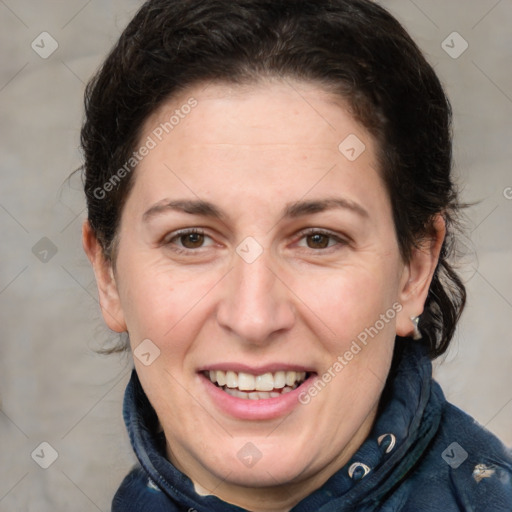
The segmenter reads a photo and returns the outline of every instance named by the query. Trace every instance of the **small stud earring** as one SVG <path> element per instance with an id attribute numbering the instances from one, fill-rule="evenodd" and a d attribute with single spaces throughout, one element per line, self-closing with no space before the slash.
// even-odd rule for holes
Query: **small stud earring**
<path id="1" fill-rule="evenodd" d="M 422 335 L 419 329 L 419 326 L 418 326 L 420 318 L 419 316 L 414 316 L 416 317 L 411 317 L 411 321 L 412 321 L 414 326 L 413 337 L 414 340 L 418 340 L 422 339 Z"/>

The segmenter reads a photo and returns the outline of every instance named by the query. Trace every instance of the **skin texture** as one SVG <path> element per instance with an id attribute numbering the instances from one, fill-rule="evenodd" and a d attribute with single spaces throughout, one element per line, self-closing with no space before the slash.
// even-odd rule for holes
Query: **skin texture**
<path id="1" fill-rule="evenodd" d="M 195 482 L 197 489 L 253 511 L 287 511 L 344 465 L 365 439 L 375 418 L 377 405 L 390 367 L 395 335 L 408 336 L 412 331 L 411 317 L 421 314 L 444 234 L 442 217 L 435 220 L 436 235 L 414 251 L 410 263 L 402 262 L 393 225 L 390 201 L 378 171 L 374 139 L 350 115 L 344 102 L 313 84 L 285 81 L 266 81 L 256 85 L 201 84 L 168 101 L 146 121 L 140 140 L 144 139 L 192 96 L 198 103 L 141 162 L 135 172 L 135 182 L 122 213 L 114 268 L 105 258 L 87 222 L 83 230 L 83 244 L 95 270 L 104 320 L 114 331 L 128 331 L 133 349 L 148 338 L 160 349 L 160 356 L 148 367 L 134 357 L 136 371 L 166 433 L 169 459 Z M 199 371 L 210 365 L 234 362 L 254 366 L 280 363 L 309 367 L 321 376 L 366 328 L 371 326 L 397 302 L 402 310 L 306 405 L 298 404 L 288 414 L 261 421 L 240 420 L 220 410 L 205 391 Z M 286 217 L 284 208 L 300 201 L 321 201 L 334 199 L 359 205 L 365 215 L 343 206 Z M 207 201 L 222 213 L 220 218 L 161 207 L 176 200 Z M 355 161 L 350 161 L 337 148 L 349 134 L 355 134 L 367 147 Z M 264 252 L 249 264 L 235 250 L 248 237 L 254 237 Z M 236 454 L 250 441 L 263 455 L 256 465 L 247 468 Z M 197 227 L 201 232 L 198 248 L 185 248 L 177 230 Z M 332 237 L 308 237 L 308 228 L 331 232 Z"/>

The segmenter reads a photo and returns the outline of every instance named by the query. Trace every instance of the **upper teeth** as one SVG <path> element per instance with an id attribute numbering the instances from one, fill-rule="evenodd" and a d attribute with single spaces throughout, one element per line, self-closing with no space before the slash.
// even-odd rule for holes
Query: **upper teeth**
<path id="1" fill-rule="evenodd" d="M 284 371 L 280 371 L 273 373 L 266 373 L 259 375 L 253 375 L 248 373 L 229 371 L 225 372 L 220 370 L 214 371 L 211 370 L 207 373 L 211 382 L 216 383 L 220 386 L 226 386 L 233 389 L 236 388 L 243 391 L 271 391 L 274 389 L 281 389 L 287 386 L 293 387 L 295 383 L 304 381 L 306 377 L 306 372 Z"/>

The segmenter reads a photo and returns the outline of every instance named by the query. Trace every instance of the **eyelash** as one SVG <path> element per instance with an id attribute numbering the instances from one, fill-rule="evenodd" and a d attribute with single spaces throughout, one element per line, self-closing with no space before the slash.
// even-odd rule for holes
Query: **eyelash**
<path id="1" fill-rule="evenodd" d="M 317 249 L 304 247 L 302 248 L 315 253 L 326 252 L 329 250 L 336 250 L 336 246 L 345 246 L 349 244 L 349 241 L 329 231 L 317 228 L 309 228 L 298 233 L 298 242 L 309 236 L 316 235 L 320 235 L 325 236 L 334 241 L 336 243 L 325 248 Z M 195 234 L 201 235 L 211 240 L 213 239 L 205 233 L 204 230 L 196 228 L 190 228 L 188 229 L 183 229 L 171 234 L 172 236 L 165 239 L 164 238 L 163 245 L 172 247 L 172 250 L 180 254 L 186 254 L 191 255 L 201 249 L 204 249 L 204 246 L 194 249 L 186 248 L 178 246 L 174 242 L 184 236 Z"/>
<path id="2" fill-rule="evenodd" d="M 321 235 L 325 236 L 329 238 L 336 243 L 325 248 L 321 249 L 305 248 L 315 252 L 326 252 L 330 249 L 331 250 L 345 246 L 349 244 L 348 240 L 343 238 L 336 234 L 329 231 L 317 228 L 308 228 L 300 232 L 299 235 L 300 236 L 299 241 L 309 236 L 316 235 Z"/>
<path id="3" fill-rule="evenodd" d="M 177 245 L 172 241 L 178 240 L 182 237 L 193 234 L 201 235 L 211 239 L 208 235 L 206 235 L 202 229 L 194 228 L 190 228 L 188 229 L 183 229 L 171 234 L 173 236 L 165 238 L 163 245 L 172 247 L 172 250 L 179 254 L 191 254 L 197 251 L 197 249 L 191 249 L 183 247 Z"/>

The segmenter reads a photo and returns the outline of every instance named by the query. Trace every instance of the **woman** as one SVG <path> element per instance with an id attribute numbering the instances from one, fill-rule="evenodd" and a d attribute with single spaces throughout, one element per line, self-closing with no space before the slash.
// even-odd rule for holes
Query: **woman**
<path id="1" fill-rule="evenodd" d="M 113 331 L 128 333 L 135 369 L 125 394 L 124 417 L 140 465 L 127 476 L 113 500 L 113 511 L 371 511 L 512 510 L 512 459 L 501 442 L 448 402 L 432 379 L 430 360 L 446 351 L 465 303 L 465 289 L 449 262 L 459 205 L 451 174 L 450 107 L 436 75 L 399 23 L 378 5 L 366 0 L 317 2 L 273 0 L 149 0 L 133 19 L 86 92 L 86 119 L 82 131 L 88 216 L 82 242 L 95 271 L 104 319 Z"/>

